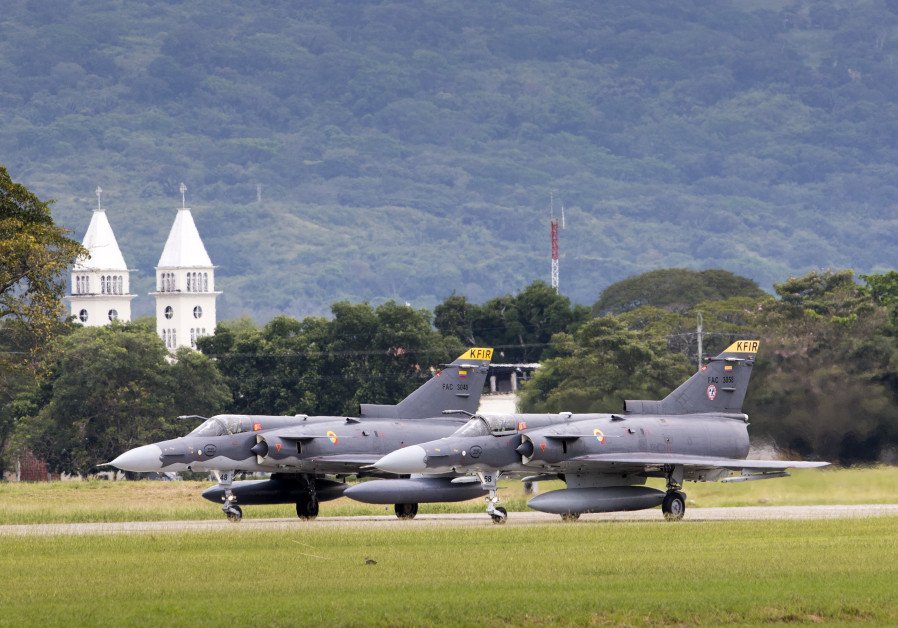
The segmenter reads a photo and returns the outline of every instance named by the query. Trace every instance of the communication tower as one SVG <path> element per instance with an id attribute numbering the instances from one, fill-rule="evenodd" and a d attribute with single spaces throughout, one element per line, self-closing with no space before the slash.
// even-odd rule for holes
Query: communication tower
<path id="1" fill-rule="evenodd" d="M 557 294 L 559 291 L 559 255 L 558 232 L 558 220 L 553 217 L 550 220 L 551 254 L 551 285 Z"/>
<path id="2" fill-rule="evenodd" d="M 554 214 L 554 192 L 550 192 L 550 229 L 551 251 L 551 285 L 555 292 L 559 294 L 559 221 Z M 565 226 L 564 215 L 564 207 L 562 204 L 561 211 L 561 222 L 560 226 L 562 230 Z"/>

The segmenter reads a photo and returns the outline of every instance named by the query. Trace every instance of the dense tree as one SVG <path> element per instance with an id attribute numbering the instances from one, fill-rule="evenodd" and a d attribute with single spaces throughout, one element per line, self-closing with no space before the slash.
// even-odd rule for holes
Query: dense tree
<path id="1" fill-rule="evenodd" d="M 844 463 L 874 461 L 898 443 L 898 406 L 894 387 L 898 350 L 894 338 L 885 334 L 888 317 L 886 309 L 876 304 L 869 291 L 855 282 L 851 271 L 825 271 L 792 278 L 774 287 L 781 299 L 758 314 L 758 327 L 763 330 L 756 377 L 752 383 L 746 406 L 753 419 L 754 434 L 770 436 L 777 445 L 798 453 Z M 878 277 L 867 281 L 873 287 L 883 285 Z"/>
<path id="2" fill-rule="evenodd" d="M 735 297 L 714 301 L 704 301 L 685 311 L 675 311 L 653 306 L 643 306 L 620 314 L 617 318 L 633 330 L 639 331 L 642 336 L 666 345 L 670 351 L 683 354 L 694 364 L 698 364 L 699 358 L 698 353 L 697 326 L 701 315 L 703 334 L 702 358 L 716 355 L 735 340 L 756 335 L 756 316 L 773 297 L 764 294 L 760 297 Z"/>
<path id="3" fill-rule="evenodd" d="M 63 311 L 62 296 L 65 284 L 64 277 L 66 269 L 83 250 L 81 245 L 65 236 L 66 231 L 53 223 L 49 203 L 42 201 L 23 185 L 13 182 L 5 168 L 0 165 L 0 469 L 4 466 L 7 447 L 20 406 L 19 398 L 30 390 L 39 376 L 40 354 L 52 336 L 64 328 L 59 319 Z"/>
<path id="4" fill-rule="evenodd" d="M 673 311 L 684 311 L 704 301 L 717 301 L 739 296 L 757 299 L 765 295 L 755 281 L 721 269 L 698 271 L 686 269 L 659 269 L 624 279 L 606 288 L 593 306 L 593 311 L 596 315 L 617 314 L 645 306 L 664 308 Z"/>
<path id="5" fill-rule="evenodd" d="M 434 307 L 434 325 L 442 334 L 456 338 L 469 345 L 473 345 L 477 343 L 474 337 L 472 316 L 476 306 L 469 303 L 465 297 L 453 294 Z"/>
<path id="6" fill-rule="evenodd" d="M 683 356 L 670 353 L 663 344 L 654 345 L 639 338 L 638 333 L 628 330 L 622 323 L 611 317 L 599 317 L 589 321 L 572 334 L 560 333 L 553 337 L 552 357 L 543 361 L 542 366 L 519 394 L 519 405 L 522 412 L 620 412 L 625 399 L 660 399 L 694 372 Z"/>
<path id="7" fill-rule="evenodd" d="M 47 356 L 49 376 L 30 396 L 18 399 L 19 419 L 17 437 L 55 471 L 86 473 L 130 448 L 183 433 L 185 426 L 175 419 L 180 414 L 208 415 L 221 411 L 230 399 L 230 394 L 215 366 L 207 357 L 187 349 L 179 350 L 173 363 L 149 320 L 134 323 L 76 329 L 57 341 Z"/>
<path id="8" fill-rule="evenodd" d="M 476 344 L 496 348 L 497 361 L 516 362 L 537 362 L 555 333 L 565 331 L 573 331 L 589 317 L 589 311 L 586 307 L 572 304 L 568 297 L 558 294 L 546 282 L 534 281 L 517 294 L 494 298 L 481 305 L 469 304 L 464 297 L 451 295 L 435 308 L 435 325 L 441 333 L 454 336 L 470 345 Z"/>
<path id="9" fill-rule="evenodd" d="M 214 359 L 227 380 L 233 395 L 232 411 L 249 413 L 357 415 L 359 403 L 396 403 L 430 377 L 431 369 L 450 361 L 462 352 L 463 345 L 456 339 L 442 336 L 431 327 L 429 312 L 390 302 L 377 306 L 339 302 L 332 307 L 333 319 L 309 317 L 300 321 L 287 317 L 277 317 L 260 329 L 242 324 L 237 326 L 221 323 L 214 336 L 200 339 L 199 348 Z"/>
<path id="10" fill-rule="evenodd" d="M 63 310 L 62 297 L 65 286 L 65 273 L 78 255 L 85 252 L 79 243 L 67 237 L 65 230 L 55 225 L 47 202 L 42 201 L 23 185 L 13 182 L 5 168 L 0 165 L 0 320 L 14 319 L 39 338 L 45 339 L 52 333 Z"/>

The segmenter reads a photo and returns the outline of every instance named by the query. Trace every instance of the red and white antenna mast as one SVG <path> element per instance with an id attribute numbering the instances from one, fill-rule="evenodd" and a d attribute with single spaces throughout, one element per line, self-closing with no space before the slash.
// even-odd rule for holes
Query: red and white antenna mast
<path id="1" fill-rule="evenodd" d="M 559 244 L 558 237 L 559 223 L 554 214 L 554 194 L 551 192 L 550 201 L 550 226 L 551 248 L 551 285 L 557 294 L 559 291 Z"/>

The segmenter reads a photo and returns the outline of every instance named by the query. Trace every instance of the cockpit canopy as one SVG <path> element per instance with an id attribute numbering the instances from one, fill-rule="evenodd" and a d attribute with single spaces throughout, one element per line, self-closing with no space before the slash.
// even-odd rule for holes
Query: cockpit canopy
<path id="1" fill-rule="evenodd" d="M 241 434 L 298 425 L 309 419 L 306 415 L 280 416 L 221 414 L 207 419 L 187 435 L 190 436 L 215 437 Z M 324 419 L 328 417 L 317 417 L 317 419 Z M 336 421 L 341 417 L 334 417 Z"/>
<path id="2" fill-rule="evenodd" d="M 230 435 L 252 431 L 252 422 L 245 417 L 242 418 L 234 415 L 218 415 L 207 419 L 187 435 L 192 436 L 202 436 L 206 437 Z"/>
<path id="3" fill-rule="evenodd" d="M 518 420 L 512 415 L 493 415 L 483 416 L 477 415 L 472 418 L 451 436 L 471 437 L 491 435 L 499 435 L 516 432 L 518 424 Z"/>

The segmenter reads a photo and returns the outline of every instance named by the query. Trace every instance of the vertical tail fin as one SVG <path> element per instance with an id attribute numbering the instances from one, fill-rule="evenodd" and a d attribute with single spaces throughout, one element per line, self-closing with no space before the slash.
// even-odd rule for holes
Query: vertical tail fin
<path id="1" fill-rule="evenodd" d="M 436 417 L 449 410 L 458 410 L 472 414 L 476 412 L 488 372 L 493 350 L 489 348 L 471 348 L 395 406 L 368 404 L 361 404 L 361 417 L 374 417 L 410 419 Z"/>
<path id="2" fill-rule="evenodd" d="M 625 405 L 626 412 L 644 414 L 682 414 L 715 412 L 728 413 L 741 413 L 756 355 L 760 342 L 756 340 L 742 340 L 733 343 L 719 355 L 708 360 L 707 364 L 702 365 L 699 371 L 660 401 L 638 401 L 626 400 Z"/>

